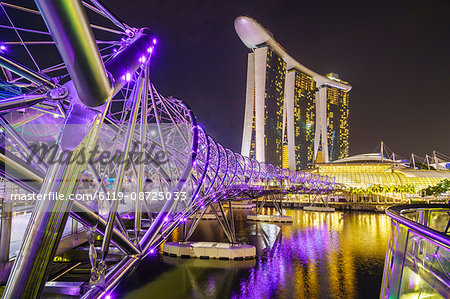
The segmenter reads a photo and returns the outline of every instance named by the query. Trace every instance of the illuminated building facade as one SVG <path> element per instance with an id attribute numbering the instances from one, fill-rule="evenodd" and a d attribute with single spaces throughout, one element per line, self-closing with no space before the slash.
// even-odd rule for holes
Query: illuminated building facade
<path id="1" fill-rule="evenodd" d="M 285 142 L 283 143 L 283 147 L 282 164 L 282 168 L 285 169 L 289 168 L 289 163 L 288 150 L 288 146 L 287 142 Z"/>
<path id="2" fill-rule="evenodd" d="M 380 153 L 370 153 L 366 154 L 361 154 L 341 159 L 328 163 L 318 163 L 312 171 L 315 174 L 325 175 L 335 178 L 335 182 L 353 188 L 368 188 L 379 185 L 384 187 L 407 186 L 409 185 L 414 187 L 416 192 L 429 186 L 435 185 L 444 179 L 450 179 L 450 171 L 436 170 L 418 170 L 413 168 L 407 167 L 406 162 L 399 160 L 394 160 L 385 157 Z"/>
<path id="3" fill-rule="evenodd" d="M 309 164 L 313 162 L 314 152 L 315 119 L 316 111 L 315 97 L 316 89 L 316 83 L 312 77 L 296 69 L 292 69 L 287 72 L 285 85 L 286 93 L 286 124 L 288 139 L 289 169 L 305 169 Z"/>
<path id="4" fill-rule="evenodd" d="M 348 106 L 348 93 L 331 87 L 327 92 L 328 101 L 327 102 L 329 114 L 328 119 L 328 142 L 331 147 L 329 150 L 330 154 L 330 160 L 335 160 L 344 158 L 348 156 L 348 132 L 349 134 L 348 125 L 348 115 L 349 111 Z"/>
<path id="5" fill-rule="evenodd" d="M 277 166 L 282 166 L 283 142 L 283 116 L 284 86 L 286 70 L 286 64 L 280 56 L 268 46 L 263 46 L 256 49 L 248 55 L 248 69 L 247 86 L 246 109 L 246 116 L 244 125 L 245 137 L 243 141 L 246 145 L 245 155 L 256 159 L 261 162 L 270 163 Z"/>
<path id="6" fill-rule="evenodd" d="M 348 117 L 349 111 L 348 106 L 349 98 L 348 91 L 326 84 L 319 87 L 318 95 L 321 100 L 318 108 L 321 110 L 318 114 L 327 116 L 322 121 L 320 128 L 317 129 L 318 133 L 315 142 L 316 147 L 322 146 L 323 162 L 333 161 L 338 159 L 342 159 L 348 157 L 348 151 L 349 147 L 348 140 L 349 131 L 348 126 Z M 347 84 L 347 83 L 339 79 L 339 75 L 330 72 L 326 77 L 331 80 Z M 326 143 L 322 142 L 327 139 Z"/>
<path id="7" fill-rule="evenodd" d="M 348 139 L 349 132 L 348 125 L 348 96 L 351 86 L 332 73 L 325 76 L 316 73 L 305 67 L 288 55 L 284 49 L 275 41 L 271 33 L 254 20 L 248 17 L 238 17 L 235 21 L 235 30 L 243 42 L 252 52 L 248 54 L 246 101 L 243 135 L 241 153 L 257 160 L 292 170 L 298 170 L 306 168 L 317 160 L 319 148 L 324 162 L 347 157 L 349 148 Z"/>
<path id="8" fill-rule="evenodd" d="M 286 63 L 269 47 L 264 47 L 266 53 L 266 69 L 265 76 L 264 99 L 264 139 L 265 157 L 264 162 L 281 166 L 282 162 L 283 140 L 283 119 L 284 85 L 286 69 Z"/>

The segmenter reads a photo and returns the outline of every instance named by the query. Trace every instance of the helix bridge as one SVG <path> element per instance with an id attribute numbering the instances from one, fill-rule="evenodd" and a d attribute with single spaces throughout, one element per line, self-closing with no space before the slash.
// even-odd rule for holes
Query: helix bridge
<path id="1" fill-rule="evenodd" d="M 0 101 L 0 121 L 2 126 L 1 153 L 1 174 L 6 196 L 10 193 L 47 196 L 61 196 L 62 200 L 32 200 L 25 203 L 33 209 L 17 256 L 9 261 L 12 266 L 1 270 L 8 280 L 2 298 L 38 298 L 49 280 L 52 263 L 62 247 L 68 226 L 78 225 L 87 236 L 89 247 L 90 277 L 87 281 L 83 298 L 105 297 L 139 261 L 156 250 L 180 223 L 188 224 L 183 239 L 188 239 L 209 206 L 233 201 L 293 193 L 326 194 L 336 188 L 333 179 L 309 173 L 292 171 L 244 157 L 220 144 L 198 124 L 194 113 L 186 102 L 174 97 L 166 97 L 158 92 L 150 76 L 152 55 L 158 51 L 158 40 L 150 29 L 133 27 L 124 22 L 97 0 L 84 1 L 70 0 L 37 0 L 28 1 L 0 2 L 1 23 L 0 60 L 3 91 Z M 112 262 L 107 258 L 118 253 L 121 259 Z M 3 237 L 1 247 L 10 246 Z M 8 255 L 1 262 L 8 263 Z M 89 200 L 79 200 L 89 195 Z"/>

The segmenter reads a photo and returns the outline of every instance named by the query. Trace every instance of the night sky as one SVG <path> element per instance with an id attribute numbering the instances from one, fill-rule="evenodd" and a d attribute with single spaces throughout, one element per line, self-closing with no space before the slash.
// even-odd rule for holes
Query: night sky
<path id="1" fill-rule="evenodd" d="M 219 142 L 235 151 L 240 152 L 244 111 L 247 57 L 248 50 L 234 31 L 234 19 L 241 15 L 249 15 L 269 30 L 290 55 L 307 67 L 321 74 L 336 72 L 353 86 L 350 96 L 350 154 L 372 152 L 382 139 L 390 149 L 406 158 L 413 152 L 422 156 L 435 150 L 450 156 L 449 120 L 450 102 L 449 92 L 450 68 L 450 0 L 413 1 L 186 1 L 109 0 L 103 2 L 119 16 L 133 26 L 151 28 L 160 39 L 152 64 L 152 79 L 156 87 L 166 96 L 172 95 L 186 100 L 192 108 L 200 124 Z"/>

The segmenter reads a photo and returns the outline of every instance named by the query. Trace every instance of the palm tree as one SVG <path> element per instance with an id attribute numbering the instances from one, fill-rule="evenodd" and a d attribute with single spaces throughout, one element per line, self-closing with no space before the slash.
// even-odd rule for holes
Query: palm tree
<path id="1" fill-rule="evenodd" d="M 401 186 L 397 185 L 395 185 L 392 187 L 393 195 L 393 199 L 395 203 L 396 198 L 399 193 L 401 194 L 402 191 Z"/>
<path id="2" fill-rule="evenodd" d="M 375 194 L 376 192 L 377 198 L 377 203 L 380 203 L 379 193 L 382 192 L 382 186 L 378 184 L 372 186 L 372 190 Z"/>
<path id="3" fill-rule="evenodd" d="M 409 200 L 409 204 L 411 204 L 411 195 L 416 193 L 415 187 L 413 185 L 409 184 L 407 185 L 406 186 L 407 191 L 410 195 Z"/>
<path id="4" fill-rule="evenodd" d="M 387 193 L 391 192 L 392 188 L 392 186 L 386 186 L 382 189 L 384 189 L 385 199 L 387 203 Z"/>

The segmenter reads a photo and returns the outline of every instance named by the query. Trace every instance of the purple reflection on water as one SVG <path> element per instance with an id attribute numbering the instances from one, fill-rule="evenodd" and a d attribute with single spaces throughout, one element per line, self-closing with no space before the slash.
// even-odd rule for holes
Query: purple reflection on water
<path id="1" fill-rule="evenodd" d="M 212 293 L 213 293 L 216 287 L 217 282 L 216 281 L 215 277 L 212 275 L 208 277 L 208 290 Z"/>
<path id="2" fill-rule="evenodd" d="M 296 294 L 285 293 L 285 290 L 292 290 L 296 288 L 290 286 L 297 283 L 294 278 L 299 273 L 298 267 L 303 269 L 299 272 L 309 271 L 308 265 L 318 265 L 318 267 L 325 267 L 327 262 L 327 256 L 329 256 L 329 251 L 334 251 L 338 250 L 338 245 L 335 241 L 336 237 L 334 231 L 330 231 L 325 223 L 316 227 L 310 227 L 301 231 L 297 231 L 290 236 L 276 241 L 271 250 L 268 250 L 258 261 L 258 265 L 250 269 L 249 274 L 245 279 L 241 280 L 239 291 L 234 293 L 232 298 L 266 298 L 282 296 L 288 298 Z"/>

